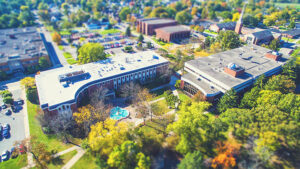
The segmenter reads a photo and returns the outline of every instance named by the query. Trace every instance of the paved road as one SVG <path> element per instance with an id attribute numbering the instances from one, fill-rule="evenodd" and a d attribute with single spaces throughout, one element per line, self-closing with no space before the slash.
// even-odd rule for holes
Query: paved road
<path id="1" fill-rule="evenodd" d="M 26 110 L 27 109 L 23 107 L 20 111 L 16 113 L 12 113 L 12 115 L 8 116 L 4 114 L 5 110 L 2 110 L 0 114 L 0 123 L 2 124 L 6 123 L 10 124 L 11 128 L 11 132 L 10 130 L 11 135 L 10 138 L 7 139 L 3 138 L 0 142 L 0 150 L 1 154 L 4 150 L 10 150 L 13 146 L 15 142 L 15 141 L 19 141 L 24 139 L 25 138 L 24 119 L 24 113 Z M 7 84 L 8 90 L 10 90 L 12 92 L 14 100 L 15 99 L 21 99 L 25 100 L 25 94 L 20 87 L 20 86 L 19 82 L 13 82 L 15 83 L 11 83 Z"/>

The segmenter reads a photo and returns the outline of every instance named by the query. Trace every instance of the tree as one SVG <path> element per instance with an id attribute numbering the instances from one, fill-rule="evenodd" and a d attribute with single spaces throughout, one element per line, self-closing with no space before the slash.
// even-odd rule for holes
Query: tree
<path id="1" fill-rule="evenodd" d="M 98 152 L 102 155 L 108 156 L 113 150 L 115 147 L 121 144 L 125 141 L 127 140 L 128 130 L 128 124 L 124 122 L 118 122 L 114 120 L 108 118 L 103 122 L 98 122 L 94 125 L 91 126 L 91 130 L 88 137 L 88 142 L 90 146 L 92 151 Z"/>
<path id="2" fill-rule="evenodd" d="M 208 16 L 210 20 L 211 19 L 215 19 L 217 17 L 215 11 L 213 10 L 214 11 L 210 11 Z"/>
<path id="3" fill-rule="evenodd" d="M 181 84 L 181 80 L 177 80 L 174 86 L 178 89 L 180 88 Z"/>
<path id="4" fill-rule="evenodd" d="M 233 49 L 239 47 L 241 44 L 239 37 L 239 35 L 233 31 L 229 30 L 227 31 L 221 31 L 220 30 L 219 35 L 218 35 L 216 40 L 219 42 L 220 42 L 221 46 L 223 50 L 228 49 Z"/>
<path id="5" fill-rule="evenodd" d="M 138 38 L 138 40 L 139 42 L 143 42 L 144 38 L 142 34 L 140 34 Z"/>
<path id="6" fill-rule="evenodd" d="M 32 77 L 27 77 L 23 78 L 21 81 L 20 79 L 20 84 L 26 88 L 26 89 L 35 87 L 35 79 Z"/>
<path id="7" fill-rule="evenodd" d="M 1 91 L 0 93 L 3 98 L 6 97 L 12 97 L 12 93 L 8 90 L 3 90 L 5 91 Z"/>
<path id="8" fill-rule="evenodd" d="M 36 136 L 34 136 L 25 139 L 21 141 L 17 141 L 15 144 L 17 148 L 17 145 L 21 145 L 25 146 L 24 151 L 25 151 L 32 154 L 34 159 L 35 160 L 38 167 L 41 168 L 47 168 L 48 163 L 50 162 L 52 158 L 51 154 L 48 150 L 48 145 L 45 144 L 40 141 Z"/>
<path id="9" fill-rule="evenodd" d="M 60 43 L 61 45 L 61 38 L 60 34 L 59 34 L 56 32 L 55 31 L 52 35 L 52 40 L 59 45 Z"/>
<path id="10" fill-rule="evenodd" d="M 131 32 L 130 27 L 127 27 L 126 30 L 125 35 L 129 37 L 131 36 Z"/>
<path id="11" fill-rule="evenodd" d="M 269 45 L 268 48 L 274 51 L 277 51 L 280 46 L 280 41 L 276 39 L 273 39 Z"/>
<path id="12" fill-rule="evenodd" d="M 92 62 L 95 62 L 101 60 L 106 59 L 106 54 L 104 52 L 104 48 L 101 44 L 97 43 L 85 43 L 79 50 L 78 61 L 80 64 L 84 64 Z"/>
<path id="13" fill-rule="evenodd" d="M 202 19 L 206 19 L 208 16 L 208 12 L 206 8 L 203 8 L 202 10 L 201 17 Z"/>
<path id="14" fill-rule="evenodd" d="M 131 13 L 129 8 L 127 7 L 123 7 L 119 14 L 120 19 L 122 20 L 126 20 L 127 19 L 127 15 L 129 15 Z"/>
<path id="15" fill-rule="evenodd" d="M 148 89 L 144 88 L 145 89 L 140 90 L 137 95 L 134 102 L 135 102 L 135 107 L 139 114 L 141 114 L 144 120 L 144 124 L 145 126 L 145 121 L 147 116 L 150 114 L 151 114 L 151 121 L 152 119 L 152 115 L 151 106 L 150 102 L 152 98 L 152 96 L 149 92 Z"/>
<path id="16" fill-rule="evenodd" d="M 288 28 L 292 29 L 295 28 L 295 20 L 293 19 L 291 19 L 290 24 L 289 23 Z"/>
<path id="17" fill-rule="evenodd" d="M 291 93 L 295 91 L 296 86 L 293 80 L 289 79 L 288 76 L 282 75 L 276 75 L 278 76 L 274 76 L 270 79 L 268 81 L 265 85 L 265 87 L 264 87 L 266 90 L 279 91 L 284 94 Z"/>
<path id="18" fill-rule="evenodd" d="M 256 101 L 259 95 L 259 93 L 261 89 L 258 87 L 256 86 L 252 88 L 249 92 L 245 93 L 241 101 L 240 107 L 251 109 L 251 108 L 256 107 Z"/>
<path id="19" fill-rule="evenodd" d="M 188 24 L 192 19 L 192 17 L 190 13 L 186 11 L 180 11 L 182 12 L 178 12 L 176 15 L 175 20 L 178 21 L 179 24 Z"/>
<path id="20" fill-rule="evenodd" d="M 146 18 L 152 11 L 152 7 L 148 7 L 150 6 L 146 7 L 145 7 L 143 11 L 143 14 Z"/>
<path id="21" fill-rule="evenodd" d="M 245 26 L 256 27 L 258 25 L 259 21 L 257 18 L 251 15 L 248 15 L 243 18 L 243 23 Z"/>
<path id="22" fill-rule="evenodd" d="M 64 2 L 61 6 L 65 15 L 69 15 L 69 14 L 70 10 L 69 12 L 70 6 L 69 7 L 68 3 L 65 2 L 65 4 Z"/>
<path id="23" fill-rule="evenodd" d="M 231 143 L 227 142 L 223 143 L 219 142 L 217 143 L 217 147 L 218 155 L 213 159 L 212 163 L 212 167 L 215 168 L 222 168 L 227 169 L 232 168 L 236 166 L 236 158 L 235 158 L 238 154 L 240 148 L 240 144 L 236 143 Z"/>
<path id="24" fill-rule="evenodd" d="M 54 131 L 57 136 L 62 138 L 64 141 L 64 142 L 68 143 L 70 142 L 67 136 L 68 136 L 68 132 L 69 130 L 73 125 L 74 124 L 71 118 L 72 118 L 72 112 L 70 110 L 66 110 L 64 111 L 59 113 L 55 116 L 53 116 L 50 120 L 49 126 L 52 131 Z"/>
<path id="25" fill-rule="evenodd" d="M 130 103 L 135 100 L 136 100 L 138 94 L 141 90 L 141 88 L 139 84 L 138 83 L 130 82 L 131 83 L 127 83 L 121 86 L 120 91 L 121 98 L 122 97 L 126 98 L 126 100 Z"/>
<path id="26" fill-rule="evenodd" d="M 178 169 L 203 169 L 206 167 L 203 164 L 204 158 L 201 152 L 199 151 L 194 151 L 193 153 L 188 153 L 186 156 L 185 154 L 184 160 L 183 158 L 178 166 Z"/>
<path id="27" fill-rule="evenodd" d="M 49 67 L 50 66 L 48 60 L 44 57 L 40 57 L 39 60 L 39 65 L 42 70 L 43 70 Z"/>
<path id="28" fill-rule="evenodd" d="M 146 44 L 148 49 L 154 48 L 153 47 L 153 46 L 151 42 L 147 42 Z"/>
<path id="29" fill-rule="evenodd" d="M 198 10 L 198 8 L 197 7 L 193 7 L 191 13 L 192 16 L 195 16 L 197 14 Z"/>
<path id="30" fill-rule="evenodd" d="M 4 97 L 3 100 L 4 103 L 7 104 L 13 105 L 14 101 L 12 97 L 10 96 L 6 96 L 8 97 Z"/>
<path id="31" fill-rule="evenodd" d="M 236 13 L 234 13 L 232 17 L 232 21 L 238 21 L 240 17 L 240 15 L 237 11 Z"/>
<path id="32" fill-rule="evenodd" d="M 34 19 L 35 21 L 33 13 L 31 11 L 28 6 L 22 6 L 20 7 L 21 11 L 18 17 L 18 20 L 21 21 L 22 21 L 22 25 L 25 26 L 29 26 L 34 24 Z"/>
<path id="33" fill-rule="evenodd" d="M 113 152 L 110 154 L 108 159 L 107 162 L 110 167 L 114 167 L 122 169 L 134 168 L 143 169 L 150 169 L 150 158 L 145 156 L 142 152 L 140 152 L 139 148 L 136 143 L 135 143 L 132 141 L 125 141 L 123 144 L 115 148 Z"/>
<path id="34" fill-rule="evenodd" d="M 205 97 L 201 91 L 198 91 L 193 97 L 193 101 L 197 102 L 204 101 L 205 101 Z"/>
<path id="35" fill-rule="evenodd" d="M 226 111 L 227 109 L 232 108 L 238 107 L 238 96 L 234 89 L 232 89 L 228 91 L 224 93 L 224 94 L 219 101 L 219 103 L 217 105 L 217 110 L 221 113 Z"/>

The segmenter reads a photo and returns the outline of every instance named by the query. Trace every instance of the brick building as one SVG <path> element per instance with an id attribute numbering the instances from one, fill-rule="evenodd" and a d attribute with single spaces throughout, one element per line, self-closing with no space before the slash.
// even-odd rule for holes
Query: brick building
<path id="1" fill-rule="evenodd" d="M 167 42 L 189 38 L 190 36 L 190 29 L 184 26 L 180 25 L 175 25 L 177 26 L 170 26 L 156 29 L 155 31 L 156 33 L 156 38 Z"/>
<path id="2" fill-rule="evenodd" d="M 218 32 L 222 30 L 235 30 L 236 24 L 236 22 L 227 22 L 223 23 L 219 23 L 211 25 L 210 24 L 209 30 L 213 31 L 214 32 Z"/>
<path id="3" fill-rule="evenodd" d="M 151 36 L 155 34 L 155 29 L 164 27 L 177 25 L 177 21 L 171 19 L 153 18 L 147 18 L 145 19 L 138 19 L 137 22 L 137 28 L 138 32 Z"/>
<path id="4" fill-rule="evenodd" d="M 184 69 L 187 73 L 181 77 L 181 88 L 191 95 L 193 95 L 200 91 L 207 101 L 213 101 L 227 91 L 233 88 L 235 91 L 239 92 L 243 91 L 252 85 L 257 78 L 262 75 L 270 76 L 279 73 L 281 70 L 281 66 L 288 62 L 289 56 L 284 56 L 276 52 L 273 52 L 269 49 L 254 45 L 249 45 L 219 53 L 206 57 L 200 58 L 186 62 Z"/>
<path id="5" fill-rule="evenodd" d="M 300 28 L 296 28 L 298 29 L 294 29 L 283 32 L 282 33 L 284 37 L 295 39 L 299 37 L 300 37 Z"/>
<path id="6" fill-rule="evenodd" d="M 4 29 L 0 30 L 0 70 L 5 72 L 9 74 L 16 72 L 22 72 L 26 70 L 26 68 L 37 65 L 40 57 L 45 57 L 49 62 L 48 54 L 44 44 L 45 43 L 42 38 L 39 32 L 37 32 L 36 27 L 25 27 L 27 28 L 22 28 Z"/>
<path id="7" fill-rule="evenodd" d="M 66 112 L 70 114 L 75 111 L 76 111 L 77 107 L 81 105 L 82 101 L 86 100 L 90 94 L 100 87 L 107 88 L 110 92 L 106 95 L 114 95 L 116 89 L 125 83 L 137 81 L 143 84 L 144 83 L 150 82 L 158 76 L 164 73 L 168 68 L 169 62 L 165 59 L 152 51 L 146 51 L 133 54 L 122 54 L 102 61 L 80 65 L 60 68 L 41 72 L 39 75 L 35 75 L 40 105 L 44 112 L 53 113 L 61 113 Z"/>

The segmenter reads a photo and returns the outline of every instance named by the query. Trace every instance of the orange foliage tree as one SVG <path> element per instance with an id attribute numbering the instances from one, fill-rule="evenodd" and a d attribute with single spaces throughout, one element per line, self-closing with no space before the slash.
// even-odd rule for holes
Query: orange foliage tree
<path id="1" fill-rule="evenodd" d="M 241 145 L 235 142 L 230 142 L 226 141 L 228 142 L 217 142 L 217 147 L 218 155 L 213 159 L 211 167 L 212 166 L 213 168 L 217 168 L 219 167 L 225 169 L 234 168 L 232 167 L 236 166 L 236 161 L 235 157 L 239 152 L 240 146 Z"/>

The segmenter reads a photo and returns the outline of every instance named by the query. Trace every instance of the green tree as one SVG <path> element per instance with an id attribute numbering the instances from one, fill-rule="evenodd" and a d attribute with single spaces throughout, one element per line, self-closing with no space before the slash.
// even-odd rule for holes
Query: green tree
<path id="1" fill-rule="evenodd" d="M 223 50 L 228 49 L 233 49 L 239 47 L 241 44 L 239 37 L 239 35 L 233 31 L 227 30 L 229 31 L 220 31 L 218 36 L 217 36 L 216 40 L 220 43 Z"/>
<path id="2" fill-rule="evenodd" d="M 122 20 L 126 20 L 127 19 L 127 15 L 131 13 L 130 9 L 127 7 L 123 7 L 119 14 L 120 19 Z"/>
<path id="3" fill-rule="evenodd" d="M 146 18 L 152 11 L 152 7 L 148 7 L 150 6 L 146 7 L 145 7 L 143 11 L 143 14 Z"/>
<path id="4" fill-rule="evenodd" d="M 39 60 L 39 65 L 42 70 L 48 68 L 50 66 L 48 60 L 44 57 L 40 57 Z"/>
<path id="5" fill-rule="evenodd" d="M 6 97 L 12 97 L 12 93 L 8 90 L 3 90 L 5 91 L 1 91 L 0 93 L 3 98 Z"/>
<path id="6" fill-rule="evenodd" d="M 178 169 L 203 169 L 205 168 L 203 164 L 203 160 L 204 160 L 202 153 L 199 151 L 195 151 L 192 153 L 188 153 L 184 158 L 184 160 L 183 158 L 178 166 Z"/>
<path id="7" fill-rule="evenodd" d="M 104 52 L 104 48 L 101 44 L 97 43 L 86 43 L 88 44 L 84 44 L 79 50 L 78 61 L 80 64 L 84 64 L 92 62 L 95 62 L 101 60 L 106 59 L 106 54 Z"/>
<path id="8" fill-rule="evenodd" d="M 232 108 L 238 107 L 238 96 L 234 89 L 232 89 L 228 91 L 224 93 L 224 94 L 219 101 L 219 103 L 217 105 L 217 110 L 221 113 L 226 111 L 227 109 Z"/>
<path id="9" fill-rule="evenodd" d="M 192 17 L 190 13 L 186 11 L 180 11 L 182 12 L 178 12 L 176 15 L 175 20 L 180 24 L 186 24 L 190 23 L 190 22 L 192 19 Z"/>
<path id="10" fill-rule="evenodd" d="M 208 16 L 208 12 L 206 8 L 203 8 L 202 10 L 201 17 L 202 19 L 206 19 Z"/>
<path id="11" fill-rule="evenodd" d="M 145 169 L 149 169 L 150 167 L 150 158 L 145 156 L 142 152 L 140 152 L 139 148 L 136 143 L 135 143 L 132 141 L 125 141 L 123 144 L 115 148 L 111 154 L 110 154 L 108 159 L 107 162 L 110 167 L 114 167 L 122 169 L 134 168 Z"/>
<path id="12" fill-rule="evenodd" d="M 273 39 L 269 45 L 268 48 L 274 51 L 277 51 L 280 46 L 280 44 L 279 40 L 275 39 Z"/>
<path id="13" fill-rule="evenodd" d="M 18 20 L 21 21 L 22 21 L 23 26 L 29 26 L 34 24 L 34 16 L 32 12 L 31 11 L 28 6 L 22 6 L 20 7 L 21 11 L 18 17 Z"/>
<path id="14" fill-rule="evenodd" d="M 70 5 L 69 7 L 68 2 L 67 4 L 66 2 L 62 4 L 61 7 L 62 8 L 65 15 L 69 15 L 70 11 L 69 12 L 70 8 Z"/>
<path id="15" fill-rule="evenodd" d="M 284 75 L 276 75 L 278 76 L 273 76 L 273 77 L 269 79 L 265 86 L 265 88 L 266 90 L 279 91 L 284 94 L 290 93 L 295 91 L 296 86 L 293 80 L 289 79 L 289 77 Z"/>
<path id="16" fill-rule="evenodd" d="M 143 42 L 144 40 L 144 38 L 142 34 L 140 34 L 138 38 L 139 43 L 140 42 Z"/>
<path id="17" fill-rule="evenodd" d="M 245 108 L 251 109 L 252 108 L 256 106 L 256 101 L 259 95 L 259 93 L 261 89 L 258 87 L 256 86 L 252 88 L 249 92 L 245 93 L 241 101 L 240 107 Z"/>
<path id="18" fill-rule="evenodd" d="M 292 29 L 295 28 L 295 22 L 293 18 L 290 22 L 289 26 L 287 27 Z"/>
<path id="19" fill-rule="evenodd" d="M 3 102 L 6 104 L 11 104 L 11 106 L 14 102 L 13 98 L 10 96 L 5 97 L 3 98 Z"/>
<path id="20" fill-rule="evenodd" d="M 127 27 L 126 30 L 125 35 L 129 37 L 131 36 L 131 31 L 130 27 Z"/>
<path id="21" fill-rule="evenodd" d="M 300 70 L 300 66 L 296 64 L 296 63 L 295 59 L 291 59 L 289 62 L 282 67 L 282 74 L 286 76 L 290 79 L 296 82 L 297 83 L 299 78 Z"/>
<path id="22" fill-rule="evenodd" d="M 214 10 L 212 11 L 210 11 L 209 14 L 209 19 L 216 19 L 217 15 L 216 17 L 216 14 Z"/>

